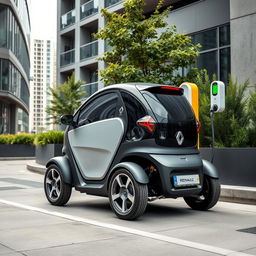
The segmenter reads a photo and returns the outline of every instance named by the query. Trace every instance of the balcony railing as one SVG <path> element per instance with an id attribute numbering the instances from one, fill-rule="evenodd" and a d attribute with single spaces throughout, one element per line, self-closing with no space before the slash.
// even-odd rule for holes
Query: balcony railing
<path id="1" fill-rule="evenodd" d="M 60 65 L 61 67 L 72 64 L 74 63 L 75 55 L 75 49 L 74 49 L 61 53 L 60 58 Z"/>
<path id="2" fill-rule="evenodd" d="M 94 41 L 89 43 L 88 43 L 82 46 L 81 45 L 80 52 L 80 60 L 84 60 L 90 58 L 91 58 L 98 55 L 98 41 Z"/>
<path id="3" fill-rule="evenodd" d="M 89 97 L 98 90 L 98 82 L 92 82 L 94 83 L 89 83 L 81 86 L 81 91 L 86 92 L 85 96 L 83 97 L 87 98 Z"/>
<path id="4" fill-rule="evenodd" d="M 98 0 L 92 0 L 88 2 L 87 2 L 82 5 L 81 4 L 81 9 L 80 18 L 81 20 L 94 14 L 98 13 L 98 9 L 99 5 Z"/>
<path id="5" fill-rule="evenodd" d="M 61 29 L 63 29 L 74 24 L 75 24 L 75 11 L 74 9 L 61 16 L 61 25 L 60 23 Z"/>
<path id="6" fill-rule="evenodd" d="M 105 8 L 109 7 L 110 6 L 118 3 L 124 1 L 122 0 L 105 0 Z"/>

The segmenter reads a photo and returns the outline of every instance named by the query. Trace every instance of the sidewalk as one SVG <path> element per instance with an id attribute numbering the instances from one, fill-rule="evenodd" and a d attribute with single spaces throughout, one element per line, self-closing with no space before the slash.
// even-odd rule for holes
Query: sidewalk
<path id="1" fill-rule="evenodd" d="M 251 204 L 256 204 L 256 187 L 235 186 L 225 185 L 221 185 L 221 193 L 220 200 L 223 201 Z M 45 173 L 46 167 L 42 165 L 38 164 L 33 160 L 27 162 L 27 169 L 30 171 L 44 175 Z"/>

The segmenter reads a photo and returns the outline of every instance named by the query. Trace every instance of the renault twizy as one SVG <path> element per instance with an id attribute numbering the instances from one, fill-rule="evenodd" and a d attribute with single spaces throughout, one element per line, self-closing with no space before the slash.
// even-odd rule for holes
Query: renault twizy
<path id="1" fill-rule="evenodd" d="M 78 191 L 93 195 L 109 197 L 110 206 L 116 215 L 122 219 L 135 219 L 143 214 L 148 202 L 160 198 L 174 198 L 183 197 L 185 201 L 192 209 L 201 210 L 206 210 L 212 207 L 217 203 L 220 193 L 220 186 L 218 173 L 215 167 L 209 162 L 201 159 L 197 146 L 198 136 L 198 122 L 190 105 L 184 96 L 182 88 L 153 84 L 136 83 L 138 84 L 122 84 L 109 86 L 97 92 L 85 101 L 75 114 L 62 116 L 61 123 L 67 125 L 64 139 L 63 156 L 53 158 L 48 161 L 44 183 L 45 193 L 48 200 L 51 204 L 60 206 L 66 204 L 70 198 L 72 186 Z"/>

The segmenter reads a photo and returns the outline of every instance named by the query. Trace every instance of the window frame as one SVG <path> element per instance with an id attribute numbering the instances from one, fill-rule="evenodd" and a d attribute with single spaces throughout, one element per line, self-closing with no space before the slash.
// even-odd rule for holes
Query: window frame
<path id="1" fill-rule="evenodd" d="M 79 122 L 80 116 L 83 110 L 88 107 L 91 103 L 99 98 L 111 93 L 113 93 L 117 95 L 117 99 L 116 112 L 118 108 L 119 105 L 120 107 L 121 101 L 120 95 L 118 91 L 119 90 L 109 90 L 96 95 L 92 98 L 91 98 L 82 105 L 75 114 L 74 116 L 74 120 L 78 128 L 86 124 L 79 125 Z M 104 120 L 108 120 L 106 119 L 101 119 L 103 120 L 93 121 L 95 122 L 90 122 L 90 124 L 98 122 Z M 116 115 L 115 117 L 117 117 Z"/>

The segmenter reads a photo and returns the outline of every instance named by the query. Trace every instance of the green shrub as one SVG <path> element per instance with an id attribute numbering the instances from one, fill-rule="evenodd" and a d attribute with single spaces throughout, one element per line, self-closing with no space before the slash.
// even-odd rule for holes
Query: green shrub
<path id="1" fill-rule="evenodd" d="M 20 133 L 22 134 L 4 134 L 0 135 L 0 144 L 24 144 L 33 145 L 34 140 L 35 136 L 34 134 L 24 133 Z"/>
<path id="2" fill-rule="evenodd" d="M 8 141 L 8 139 L 7 135 L 0 135 L 0 144 L 9 144 Z"/>
<path id="3" fill-rule="evenodd" d="M 34 145 L 38 146 L 38 145 L 55 144 L 63 144 L 64 136 L 64 131 L 50 131 L 48 132 L 40 133 L 36 135 L 34 142 Z"/>
<path id="4" fill-rule="evenodd" d="M 11 137 L 9 145 L 10 144 L 24 144 L 33 145 L 34 139 L 35 139 L 35 135 L 33 134 L 21 133 L 23 134 L 17 134 Z"/>

